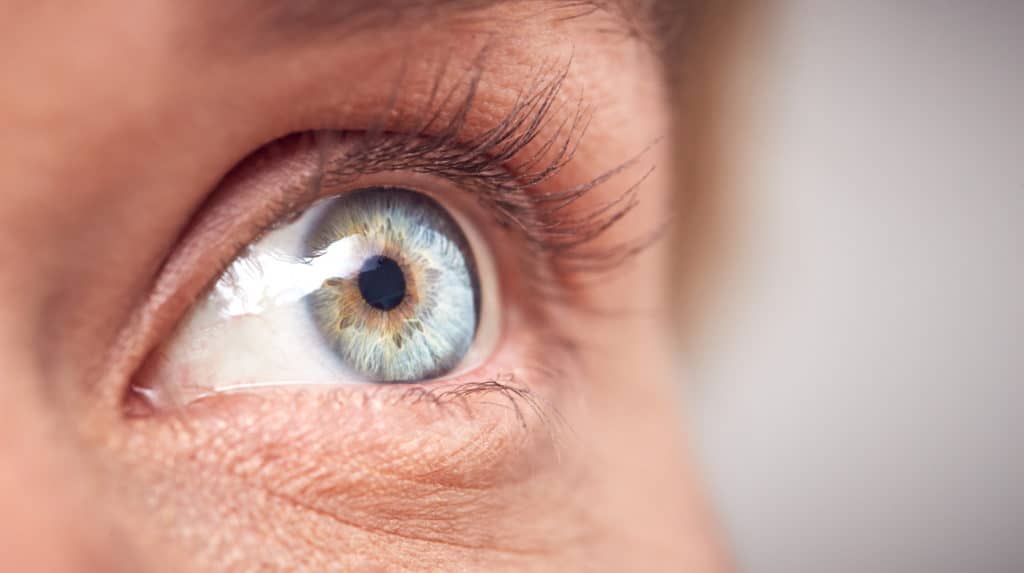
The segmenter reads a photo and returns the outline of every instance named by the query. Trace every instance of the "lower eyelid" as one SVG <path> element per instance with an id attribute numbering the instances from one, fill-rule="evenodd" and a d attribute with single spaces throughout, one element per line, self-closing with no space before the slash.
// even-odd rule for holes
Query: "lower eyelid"
<path id="1" fill-rule="evenodd" d="M 257 393 L 224 394 L 193 403 L 169 419 L 189 436 L 186 445 L 173 454 L 173 467 L 185 468 L 207 459 L 216 466 L 208 469 L 337 520 L 388 533 L 428 539 L 439 519 L 446 523 L 444 535 L 469 544 L 480 534 L 480 519 L 494 517 L 496 509 L 480 501 L 541 474 L 543 469 L 564 459 L 563 437 L 569 433 L 556 404 L 525 388 L 526 381 L 451 382 L 424 386 L 353 386 L 296 391 L 280 389 Z M 510 511 L 514 500 L 503 500 L 503 511 Z"/>

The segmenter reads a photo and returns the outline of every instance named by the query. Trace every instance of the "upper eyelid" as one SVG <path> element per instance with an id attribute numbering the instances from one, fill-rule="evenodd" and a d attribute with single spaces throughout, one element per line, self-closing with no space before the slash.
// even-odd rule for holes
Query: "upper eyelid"
<path id="1" fill-rule="evenodd" d="M 400 169 L 409 166 L 439 174 L 468 174 L 500 191 L 534 187 L 555 174 L 571 160 L 586 129 L 586 111 L 582 101 L 577 103 L 577 110 L 552 131 L 553 112 L 568 73 L 567 66 L 560 71 L 541 70 L 509 105 L 509 109 L 489 127 L 477 133 L 467 133 L 467 120 L 477 104 L 482 75 L 479 66 L 465 85 L 457 84 L 443 96 L 439 96 L 441 83 L 445 76 L 445 67 L 437 75 L 421 123 L 405 130 L 392 130 L 384 119 L 373 123 L 364 131 L 360 144 L 343 157 L 344 162 L 334 167 L 333 174 L 342 177 L 349 171 L 365 172 L 379 167 L 376 158 L 386 159 L 390 169 Z M 399 97 L 402 89 L 399 83 L 392 97 L 392 107 Z M 465 92 L 452 110 L 450 104 L 461 89 Z M 545 132 L 549 132 L 539 145 L 530 145 Z M 510 165 L 515 157 L 521 159 L 511 170 Z M 381 116 L 387 117 L 390 109 Z"/>
<path id="2" fill-rule="evenodd" d="M 553 66 L 541 68 L 499 119 L 486 129 L 470 130 L 467 120 L 478 102 L 482 84 L 482 73 L 478 63 L 467 80 L 458 83 L 443 95 L 440 88 L 446 74 L 446 66 L 437 73 L 426 109 L 420 111 L 424 120 L 411 128 L 392 128 L 381 118 L 360 131 L 324 130 L 299 133 L 284 137 L 257 151 L 256 155 L 272 156 L 275 147 L 285 146 L 299 138 L 316 150 L 314 175 L 307 186 L 290 189 L 275 200 L 275 218 L 285 219 L 289 213 L 295 214 L 357 177 L 381 173 L 406 171 L 443 177 L 483 199 L 486 207 L 501 205 L 505 210 L 495 213 L 510 218 L 528 215 L 537 205 L 578 197 L 592 187 L 587 184 L 561 192 L 551 192 L 539 197 L 538 186 L 555 176 L 572 158 L 586 131 L 588 116 L 582 100 L 575 102 L 576 111 L 564 118 L 553 131 L 549 129 L 558 114 L 555 109 L 568 73 L 568 65 L 560 69 Z M 387 118 L 398 100 L 402 88 L 399 83 L 388 107 L 378 117 Z M 515 220 L 516 227 L 527 228 L 525 220 Z M 604 181 L 602 175 L 592 183 Z M 485 58 L 486 49 L 477 58 Z"/>
<path id="3" fill-rule="evenodd" d="M 565 209 L 637 164 L 659 140 L 654 140 L 633 156 L 590 179 L 565 187 L 540 188 L 570 164 L 588 129 L 591 113 L 582 97 L 568 102 L 562 96 L 572 62 L 541 66 L 509 106 L 508 111 L 489 128 L 475 134 L 463 134 L 466 119 L 473 109 L 482 80 L 482 62 L 488 56 L 486 47 L 478 54 L 476 65 L 464 87 L 464 96 L 453 111 L 448 112 L 447 124 L 441 121 L 460 85 L 438 98 L 445 67 L 436 75 L 423 123 L 408 131 L 388 132 L 386 121 L 375 122 L 362 136 L 360 144 L 334 162 L 324 161 L 324 184 L 343 181 L 353 175 L 391 168 L 431 173 L 452 179 L 471 192 L 510 226 L 518 227 L 537 252 L 556 254 L 561 263 L 578 275 L 614 271 L 662 236 L 668 220 L 650 232 L 627 242 L 596 248 L 587 248 L 639 204 L 638 188 L 655 169 L 652 165 L 642 176 L 626 185 L 617 197 L 572 214 Z M 401 83 L 392 94 L 392 105 L 399 99 Z"/>

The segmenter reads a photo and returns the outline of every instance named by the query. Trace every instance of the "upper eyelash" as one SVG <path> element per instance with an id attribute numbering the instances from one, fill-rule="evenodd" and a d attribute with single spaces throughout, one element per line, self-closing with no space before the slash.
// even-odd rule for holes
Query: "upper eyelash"
<path id="1" fill-rule="evenodd" d="M 475 66 L 469 81 L 462 84 L 464 96 L 443 124 L 441 120 L 460 86 L 455 87 L 437 102 L 445 67 L 436 76 L 425 120 L 410 132 L 390 131 L 382 120 L 361 135 L 342 157 L 323 162 L 320 183 L 324 188 L 342 184 L 358 176 L 390 170 L 415 172 L 443 177 L 476 196 L 495 215 L 502 226 L 517 229 L 526 241 L 524 277 L 549 300 L 570 301 L 577 306 L 583 303 L 582 298 L 562 296 L 584 282 L 587 275 L 615 270 L 662 235 L 659 228 L 632 241 L 596 246 L 594 242 L 639 204 L 638 188 L 654 168 L 628 186 L 617 197 L 577 213 L 567 208 L 637 163 L 647 149 L 587 182 L 566 189 L 542 190 L 541 185 L 555 177 L 573 159 L 589 124 L 591 113 L 580 98 L 574 111 L 554 127 L 556 107 L 572 61 L 561 68 L 541 70 L 520 94 L 510 110 L 493 127 L 468 140 L 463 137 L 464 126 L 473 109 L 482 78 L 481 65 Z M 508 164 L 514 157 L 520 160 L 517 173 L 509 170 Z M 536 144 L 536 139 L 547 131 L 546 140 Z M 526 157 L 521 157 L 534 143 L 535 147 Z M 330 138 L 330 133 L 318 133 L 319 137 Z M 392 107 L 398 96 L 397 89 L 392 98 Z"/>

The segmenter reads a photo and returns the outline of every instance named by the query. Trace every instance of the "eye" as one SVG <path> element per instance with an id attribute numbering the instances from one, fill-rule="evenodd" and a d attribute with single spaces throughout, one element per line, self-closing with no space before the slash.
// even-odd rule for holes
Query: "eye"
<path id="1" fill-rule="evenodd" d="M 622 193 L 609 200 L 589 199 L 590 192 L 632 170 L 637 157 L 586 180 L 567 170 L 587 122 L 583 111 L 548 124 L 564 74 L 538 80 L 527 95 L 496 123 L 466 132 L 465 119 L 474 105 L 474 83 L 445 124 L 440 111 L 414 131 L 297 131 L 254 150 L 228 172 L 199 209 L 158 276 L 153 297 L 141 311 L 126 406 L 132 413 L 189 403 L 208 395 L 278 386 L 437 382 L 430 392 L 491 382 L 531 389 L 576 366 L 575 312 L 595 309 L 587 284 L 592 277 L 617 269 L 651 241 L 646 236 L 603 239 L 603 234 L 636 207 L 638 183 L 624 185 Z"/>
<path id="2" fill-rule="evenodd" d="M 156 377 L 160 402 L 185 403 L 206 394 L 263 385 L 350 383 L 354 382 L 407 383 L 435 379 L 472 365 L 472 359 L 485 356 L 494 342 L 499 304 L 493 257 L 480 231 L 463 212 L 447 208 L 426 192 L 393 186 L 372 186 L 348 191 L 313 204 L 293 220 L 275 227 L 247 247 L 230 263 L 156 356 Z"/>

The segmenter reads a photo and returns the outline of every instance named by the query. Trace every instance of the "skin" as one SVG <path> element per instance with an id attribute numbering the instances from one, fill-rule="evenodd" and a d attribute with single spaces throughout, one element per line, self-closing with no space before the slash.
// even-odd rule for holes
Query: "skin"
<path id="1" fill-rule="evenodd" d="M 173 412 L 132 412 L 125 399 L 152 346 L 167 340 L 202 288 L 251 236 L 261 200 L 206 207 L 225 174 L 260 147 L 287 134 L 322 129 L 365 130 L 386 113 L 393 130 L 418 123 L 438 68 L 447 65 L 446 87 L 482 70 L 480 90 L 465 130 L 478 133 L 505 115 L 519 88 L 552 62 L 569 70 L 549 132 L 583 100 L 592 120 L 571 163 L 545 184 L 553 189 L 580 185 L 648 150 L 619 176 L 586 196 L 579 209 L 614 199 L 637 180 L 640 204 L 624 221 L 597 239 L 600 247 L 634 239 L 663 223 L 672 188 L 669 169 L 650 167 L 669 164 L 664 128 L 671 122 L 662 64 L 651 43 L 632 29 L 622 10 L 602 9 L 582 15 L 545 2 L 494 3 L 472 9 L 400 7 L 401 20 L 367 17 L 343 31 L 332 18 L 257 10 L 245 2 L 9 2 L 0 23 L 0 126 L 0 262 L 0 360 L 4 373 L 0 427 L 0 571 L 725 571 L 684 443 L 669 365 L 666 245 L 657 243 L 614 274 L 580 288 L 600 312 L 565 311 L 558 316 L 580 350 L 557 380 L 523 374 L 515 380 L 565 420 L 553 431 L 541 414 L 527 412 L 525 423 L 484 395 L 468 396 L 464 413 L 448 414 L 441 407 L 403 402 L 394 391 L 352 387 L 308 393 L 281 389 L 205 401 Z M 526 366 L 538 349 L 541 326 L 521 317 L 501 334 L 500 351 L 473 376 Z M 514 308 L 521 293 L 512 277 L 502 302 Z M 304 25 L 289 33 L 282 21 Z"/>

